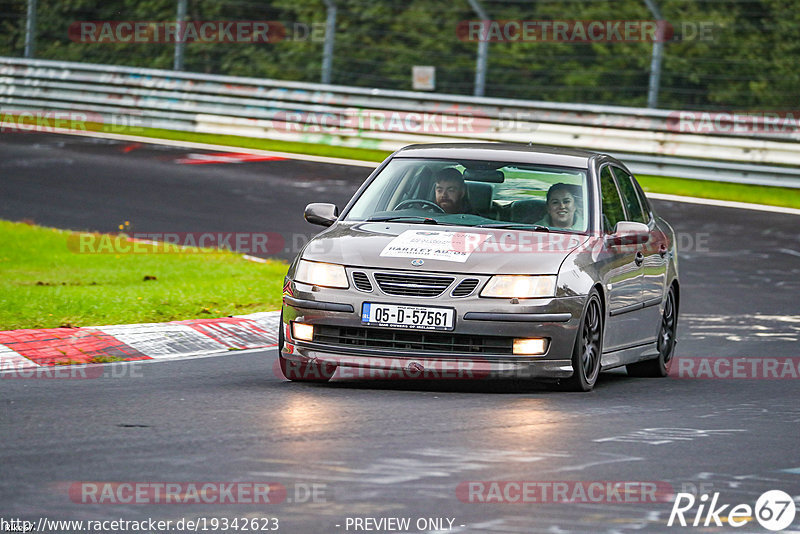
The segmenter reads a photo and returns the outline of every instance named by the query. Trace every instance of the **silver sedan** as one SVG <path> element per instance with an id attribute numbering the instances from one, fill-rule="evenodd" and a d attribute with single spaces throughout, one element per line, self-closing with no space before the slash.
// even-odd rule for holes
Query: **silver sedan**
<path id="1" fill-rule="evenodd" d="M 278 359 L 284 376 L 295 381 L 327 381 L 338 368 L 341 376 L 449 379 L 495 376 L 551 380 L 570 390 L 589 391 L 594 387 L 600 371 L 625 365 L 629 375 L 659 377 L 668 373 L 674 352 L 680 294 L 674 232 L 667 222 L 657 215 L 631 172 L 616 158 L 595 152 L 547 147 L 482 143 L 414 145 L 395 152 L 372 173 L 340 214 L 333 204 L 312 203 L 305 210 L 306 221 L 328 227 L 306 245 L 289 268 L 284 286 Z"/>

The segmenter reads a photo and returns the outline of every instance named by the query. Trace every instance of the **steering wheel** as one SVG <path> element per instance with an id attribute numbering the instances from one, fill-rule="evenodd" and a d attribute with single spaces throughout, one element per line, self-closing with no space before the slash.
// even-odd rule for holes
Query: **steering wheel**
<path id="1" fill-rule="evenodd" d="M 430 209 L 437 211 L 441 213 L 445 213 L 443 209 L 439 205 L 434 202 L 428 200 L 422 199 L 409 199 L 402 201 L 397 205 L 395 206 L 394 211 L 402 209 L 405 207 L 412 207 L 416 205 L 421 208 L 425 208 Z"/>

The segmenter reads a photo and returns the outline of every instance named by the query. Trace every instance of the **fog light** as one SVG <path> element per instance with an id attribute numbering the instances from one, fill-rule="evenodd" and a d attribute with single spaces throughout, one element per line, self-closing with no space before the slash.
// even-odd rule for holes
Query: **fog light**
<path id="1" fill-rule="evenodd" d="M 539 338 L 533 338 L 529 339 L 514 339 L 513 344 L 513 354 L 518 355 L 540 355 L 545 353 L 547 348 L 547 340 Z"/>
<path id="2" fill-rule="evenodd" d="M 313 325 L 295 322 L 292 322 L 292 328 L 293 338 L 296 340 L 309 341 L 313 341 L 313 335 L 314 329 Z"/>

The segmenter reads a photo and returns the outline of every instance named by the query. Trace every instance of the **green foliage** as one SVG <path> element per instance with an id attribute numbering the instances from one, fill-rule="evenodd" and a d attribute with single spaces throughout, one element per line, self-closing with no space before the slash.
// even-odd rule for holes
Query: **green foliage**
<path id="1" fill-rule="evenodd" d="M 656 0 L 664 18 L 674 29 L 676 39 L 665 43 L 659 107 L 681 109 L 797 109 L 800 92 L 800 10 L 792 0 Z M 412 65 L 436 66 L 437 93 L 472 94 L 478 43 L 459 39 L 458 23 L 478 18 L 466 0 L 336 0 L 337 9 L 333 77 L 336 84 L 410 90 Z M 590 43 L 533 41 L 529 42 L 492 42 L 489 46 L 486 95 L 497 97 L 642 106 L 646 104 L 652 46 L 650 42 L 602 42 Z M 323 0 L 274 0 L 268 3 L 251 0 L 188 0 L 188 17 L 192 20 L 279 20 L 288 30 L 287 38 L 276 43 L 190 43 L 186 45 L 185 68 L 190 71 L 316 82 L 320 80 L 326 10 Z M 39 0 L 37 57 L 171 69 L 174 51 L 173 44 L 97 44 L 70 41 L 67 30 L 72 22 L 116 20 L 169 21 L 175 18 L 176 0 Z M 481 1 L 492 20 L 562 20 L 653 20 L 643 0 L 545 0 L 539 1 L 485 0 Z M 25 1 L 7 1 L 0 14 L 0 55 L 21 56 L 24 44 Z M 304 29 L 316 25 L 318 31 L 303 37 Z"/>

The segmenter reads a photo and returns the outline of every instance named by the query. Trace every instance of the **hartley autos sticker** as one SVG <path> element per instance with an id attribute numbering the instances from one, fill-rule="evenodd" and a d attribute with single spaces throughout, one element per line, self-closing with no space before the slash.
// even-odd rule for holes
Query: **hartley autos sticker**
<path id="1" fill-rule="evenodd" d="M 383 250 L 380 255 L 384 257 L 410 257 L 424 259 L 434 259 L 464 263 L 473 251 L 477 249 L 489 236 L 488 234 L 434 231 L 407 230 L 392 240 Z"/>

